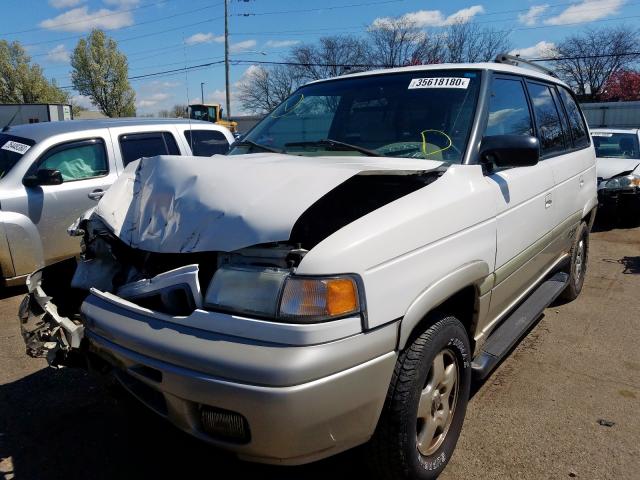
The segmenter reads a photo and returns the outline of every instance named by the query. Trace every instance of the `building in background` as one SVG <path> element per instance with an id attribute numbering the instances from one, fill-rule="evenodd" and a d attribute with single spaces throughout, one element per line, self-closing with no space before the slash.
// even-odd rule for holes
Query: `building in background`
<path id="1" fill-rule="evenodd" d="M 22 124 L 56 121 L 73 120 L 73 115 L 71 105 L 67 104 L 0 104 L 0 127 Z"/>

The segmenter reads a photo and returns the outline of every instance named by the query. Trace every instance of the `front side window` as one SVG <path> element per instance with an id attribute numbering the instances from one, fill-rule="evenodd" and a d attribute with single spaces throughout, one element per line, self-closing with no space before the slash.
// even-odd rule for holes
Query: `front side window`
<path id="1" fill-rule="evenodd" d="M 100 139 L 89 140 L 55 147 L 51 150 L 39 161 L 37 169 L 40 170 L 47 169 L 60 171 L 62 177 L 65 182 L 104 176 L 108 174 L 108 162 L 104 142 Z"/>
<path id="2" fill-rule="evenodd" d="M 184 130 L 185 137 L 192 151 L 193 155 L 198 156 L 211 156 L 217 154 L 226 154 L 229 148 L 229 144 L 225 136 L 221 132 L 214 130 Z"/>
<path id="3" fill-rule="evenodd" d="M 520 80 L 513 79 L 495 78 L 492 85 L 486 131 L 484 136 L 509 135 L 533 135 L 533 123 L 531 117 L 524 86 Z"/>
<path id="4" fill-rule="evenodd" d="M 121 135 L 119 139 L 123 163 L 125 166 L 131 162 L 143 157 L 150 157 L 160 155 L 181 155 L 173 135 L 167 132 L 153 132 L 151 133 L 138 133 Z"/>
<path id="5" fill-rule="evenodd" d="M 541 147 L 541 156 L 545 156 L 560 153 L 565 149 L 565 139 L 559 112 L 554 100 L 549 86 L 535 83 L 528 82 L 528 86 L 533 105 Z"/>
<path id="6" fill-rule="evenodd" d="M 593 132 L 592 135 L 596 152 L 596 156 L 600 158 L 617 158 L 640 159 L 640 148 L 637 135 L 630 133 L 621 133 Z"/>
<path id="7" fill-rule="evenodd" d="M 562 87 L 558 87 L 569 121 L 570 132 L 573 140 L 574 148 L 583 148 L 589 146 L 589 139 L 588 130 L 577 104 L 566 88 Z"/>
<path id="8" fill-rule="evenodd" d="M 232 149 L 231 155 L 268 150 L 303 156 L 352 155 L 366 155 L 441 160 L 451 163 L 460 163 L 463 158 L 475 112 L 481 77 L 480 72 L 464 70 L 427 70 L 405 73 L 367 76 L 326 81 L 302 87 L 251 130 L 249 134 Z"/>
<path id="9" fill-rule="evenodd" d="M 0 134 L 0 180 L 20 161 L 24 155 L 35 143 L 33 140 L 21 137 L 17 137 L 12 135 Z"/>

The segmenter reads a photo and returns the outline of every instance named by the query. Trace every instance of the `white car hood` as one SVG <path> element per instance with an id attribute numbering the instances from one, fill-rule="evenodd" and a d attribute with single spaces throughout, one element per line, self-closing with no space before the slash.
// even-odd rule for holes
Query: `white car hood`
<path id="1" fill-rule="evenodd" d="M 161 156 L 141 159 L 128 165 L 124 172 L 106 193 L 98 205 L 95 214 L 124 242 L 132 247 L 152 252 L 167 253 L 214 251 L 231 251 L 257 244 L 287 240 L 296 221 L 302 213 L 328 192 L 354 175 L 365 172 L 401 173 L 434 170 L 443 164 L 439 161 L 369 157 L 305 157 L 265 153 L 234 156 L 195 157 Z"/>
<path id="2" fill-rule="evenodd" d="M 640 163 L 639 159 L 608 158 L 597 158 L 596 161 L 597 176 L 604 179 L 608 179 L 621 173 L 634 170 Z"/>

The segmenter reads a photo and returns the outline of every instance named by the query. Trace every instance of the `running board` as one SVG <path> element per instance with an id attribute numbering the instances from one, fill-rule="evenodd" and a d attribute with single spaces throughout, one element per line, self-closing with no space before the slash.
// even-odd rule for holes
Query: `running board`
<path id="1" fill-rule="evenodd" d="M 504 321 L 488 338 L 481 352 L 477 355 L 472 364 L 472 371 L 475 378 L 481 380 L 487 377 L 488 375 L 541 315 L 545 308 L 553 302 L 567 286 L 569 279 L 569 274 L 562 272 L 558 272 L 538 286 L 536 290 L 508 317 Z"/>

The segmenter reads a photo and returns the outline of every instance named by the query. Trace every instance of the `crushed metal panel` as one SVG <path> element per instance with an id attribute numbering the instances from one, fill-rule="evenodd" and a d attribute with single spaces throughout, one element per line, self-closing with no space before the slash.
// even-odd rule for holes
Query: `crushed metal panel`
<path id="1" fill-rule="evenodd" d="M 272 154 L 254 154 L 241 156 L 216 156 L 211 158 L 162 156 L 141 159 L 128 165 L 123 174 L 106 193 L 96 209 L 96 213 L 119 238 L 129 246 L 151 252 L 165 253 L 216 251 L 232 251 L 258 244 L 288 240 L 295 223 L 303 212 L 329 191 L 360 172 L 387 170 L 432 170 L 441 166 L 442 162 L 423 160 L 360 157 L 340 158 L 306 157 Z"/>

